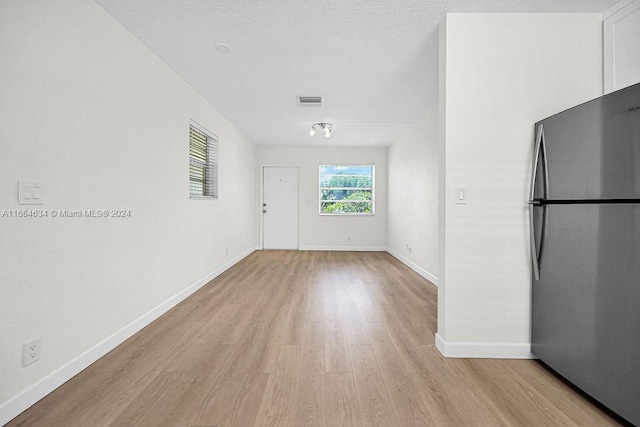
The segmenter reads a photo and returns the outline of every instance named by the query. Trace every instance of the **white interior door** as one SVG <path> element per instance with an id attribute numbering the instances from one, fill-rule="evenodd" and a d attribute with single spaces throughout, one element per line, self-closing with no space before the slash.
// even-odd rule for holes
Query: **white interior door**
<path id="1" fill-rule="evenodd" d="M 264 166 L 263 171 L 263 249 L 298 249 L 298 191 L 299 169 L 295 167 L 278 167 Z"/>

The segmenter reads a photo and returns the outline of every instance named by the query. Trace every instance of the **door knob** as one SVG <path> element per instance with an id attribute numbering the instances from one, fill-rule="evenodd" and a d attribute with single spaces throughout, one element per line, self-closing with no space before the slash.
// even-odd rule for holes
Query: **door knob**
<path id="1" fill-rule="evenodd" d="M 267 210 L 265 209 L 264 208 L 262 212 L 264 213 L 267 213 Z"/>
<path id="2" fill-rule="evenodd" d="M 266 207 L 268 205 L 265 203 L 263 203 L 263 207 Z"/>

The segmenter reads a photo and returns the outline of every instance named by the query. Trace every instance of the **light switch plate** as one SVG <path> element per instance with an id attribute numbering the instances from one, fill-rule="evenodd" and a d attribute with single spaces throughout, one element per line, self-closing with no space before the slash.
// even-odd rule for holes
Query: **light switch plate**
<path id="1" fill-rule="evenodd" d="M 22 205 L 40 205 L 44 203 L 44 184 L 39 182 L 25 181 L 18 181 L 18 194 L 19 198 L 18 203 Z"/>
<path id="2" fill-rule="evenodd" d="M 466 204 L 467 202 L 467 188 L 465 187 L 456 187 L 455 190 L 455 198 L 456 204 Z"/>

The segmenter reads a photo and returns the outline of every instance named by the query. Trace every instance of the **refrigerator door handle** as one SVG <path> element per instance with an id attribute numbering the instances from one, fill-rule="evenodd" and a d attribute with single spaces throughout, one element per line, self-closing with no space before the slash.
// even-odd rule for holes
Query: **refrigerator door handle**
<path id="1" fill-rule="evenodd" d="M 549 199 L 549 186 L 548 169 L 546 144 L 543 125 L 541 123 L 540 128 L 540 145 L 542 153 L 543 165 L 544 189 L 544 200 Z M 540 237 L 539 250 L 537 255 L 539 271 L 542 267 L 542 262 L 544 244 L 547 227 L 548 213 L 548 205 L 544 205 L 542 215 L 542 228 Z"/>
<path id="2" fill-rule="evenodd" d="M 530 182 L 530 196 L 529 201 L 533 202 L 535 194 L 535 189 L 537 170 L 543 138 L 543 124 L 539 124 L 536 134 L 536 140 L 534 150 L 534 154 L 533 163 Z"/>
<path id="3" fill-rule="evenodd" d="M 530 249 L 533 273 L 535 281 L 540 281 L 539 272 L 538 254 L 536 248 L 534 218 L 534 207 L 540 203 L 538 201 L 534 201 L 537 170 L 540 156 L 540 152 L 543 141 L 543 125 L 541 124 L 537 128 L 533 163 L 531 175 L 529 208 L 530 242 Z M 548 181 L 545 175 L 545 198 L 548 194 L 547 185 Z M 545 152 L 543 150 L 543 154 L 546 164 L 546 156 L 544 156 Z M 546 174 L 546 165 L 544 166 Z"/>
<path id="4" fill-rule="evenodd" d="M 529 203 L 529 211 L 530 233 L 530 247 L 532 265 L 533 273 L 535 281 L 540 281 L 539 271 L 538 256 L 536 249 L 535 239 L 534 218 L 534 213 L 535 203 Z"/>
<path id="5" fill-rule="evenodd" d="M 545 200 L 549 198 L 549 187 L 548 166 L 547 159 L 546 144 L 543 125 L 541 123 L 539 131 L 540 133 L 539 139 L 540 137 L 540 145 L 542 152 L 543 165 L 544 187 L 544 198 Z"/>

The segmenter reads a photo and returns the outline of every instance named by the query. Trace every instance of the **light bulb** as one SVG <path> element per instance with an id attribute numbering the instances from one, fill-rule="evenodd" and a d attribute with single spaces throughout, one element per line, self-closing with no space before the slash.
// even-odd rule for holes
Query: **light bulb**
<path id="1" fill-rule="evenodd" d="M 324 130 L 325 134 L 329 134 L 330 132 L 330 128 L 326 127 L 323 127 L 323 132 Z"/>
<path id="2" fill-rule="evenodd" d="M 310 136 L 314 136 L 315 134 L 315 130 L 312 128 L 309 133 Z"/>
<path id="3" fill-rule="evenodd" d="M 328 138 L 331 136 L 331 131 L 329 130 L 328 129 L 325 133 L 325 137 Z"/>

